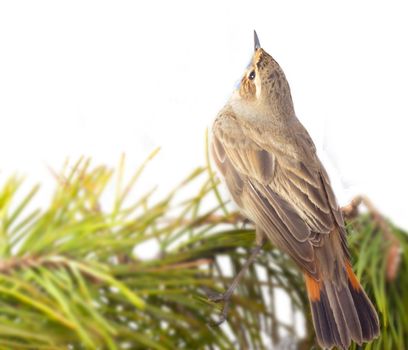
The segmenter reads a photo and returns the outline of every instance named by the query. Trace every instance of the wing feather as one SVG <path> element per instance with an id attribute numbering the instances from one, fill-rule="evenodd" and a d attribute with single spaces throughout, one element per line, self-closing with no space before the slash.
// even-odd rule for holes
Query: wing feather
<path id="1" fill-rule="evenodd" d="M 263 196 L 256 185 L 249 182 L 249 190 L 244 193 L 247 194 L 246 203 L 246 210 L 251 214 L 257 224 L 261 226 L 267 236 L 275 245 L 288 254 L 301 266 L 312 275 L 316 275 L 316 270 L 313 247 L 311 243 L 307 239 L 303 240 L 299 240 L 294 237 L 288 229 L 289 223 L 286 215 L 280 216 L 276 206 Z M 301 234 L 308 236 L 309 231 L 306 226 L 306 230 Z M 297 215 L 293 213 L 295 217 Z"/>
<path id="2" fill-rule="evenodd" d="M 331 232 L 336 224 L 343 225 L 343 220 L 328 179 L 327 175 L 314 152 L 314 145 L 306 131 L 301 127 L 296 127 L 294 131 L 296 138 L 295 146 L 291 148 L 291 155 L 286 156 L 281 153 L 284 148 L 281 144 L 275 149 L 273 145 L 275 141 L 266 142 L 265 130 L 250 132 L 235 117 L 231 109 L 224 109 L 218 116 L 213 127 L 213 138 L 212 145 L 215 162 L 223 175 L 233 198 L 247 216 L 257 224 L 278 247 L 289 254 L 301 267 L 312 275 L 316 273 L 314 250 L 322 242 L 321 237 Z M 307 148 L 308 155 L 303 160 L 301 148 Z"/>

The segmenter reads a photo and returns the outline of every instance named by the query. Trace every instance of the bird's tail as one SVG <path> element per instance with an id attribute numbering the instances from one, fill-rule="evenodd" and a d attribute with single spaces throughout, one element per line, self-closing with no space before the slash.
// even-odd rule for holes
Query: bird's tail
<path id="1" fill-rule="evenodd" d="M 318 342 L 325 349 L 330 349 L 335 346 L 341 349 L 347 349 L 350 345 L 351 339 L 359 344 L 369 341 L 378 336 L 379 332 L 379 323 L 377 314 L 372 304 L 355 275 L 349 262 L 345 262 L 344 271 L 347 281 L 342 282 L 336 281 L 325 281 L 323 278 L 318 281 L 306 273 L 305 278 L 308 295 L 310 302 L 313 320 Z"/>

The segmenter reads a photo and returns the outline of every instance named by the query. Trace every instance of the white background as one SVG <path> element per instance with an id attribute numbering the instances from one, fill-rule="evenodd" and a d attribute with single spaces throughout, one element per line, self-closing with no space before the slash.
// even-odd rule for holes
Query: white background
<path id="1" fill-rule="evenodd" d="M 122 152 L 126 154 L 131 166 L 135 166 L 155 147 L 162 146 L 161 155 L 152 163 L 147 181 L 168 189 L 196 166 L 204 164 L 204 134 L 217 112 L 223 105 L 243 72 L 253 50 L 253 29 L 257 30 L 262 46 L 277 59 L 285 71 L 291 87 L 297 115 L 309 130 L 330 173 L 340 202 L 344 204 L 355 194 L 366 193 L 382 211 L 400 225 L 408 228 L 406 203 L 408 196 L 407 149 L 408 13 L 403 1 L 340 1 L 336 3 L 325 1 L 253 1 L 245 3 L 237 1 L 196 2 L 158 1 L 94 1 L 3 1 L 0 6 L 0 174 L 2 180 L 16 171 L 27 176 L 31 182 L 53 183 L 46 165 L 58 169 L 66 157 L 91 156 L 98 162 L 116 165 Z"/>

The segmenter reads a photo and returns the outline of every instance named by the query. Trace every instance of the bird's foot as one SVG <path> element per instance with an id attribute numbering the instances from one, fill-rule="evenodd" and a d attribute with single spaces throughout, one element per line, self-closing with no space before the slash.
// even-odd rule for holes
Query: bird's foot
<path id="1" fill-rule="evenodd" d="M 224 294 L 226 293 L 221 293 L 213 291 L 208 291 L 207 293 L 207 297 L 209 301 L 216 302 L 216 303 L 224 301 L 225 298 Z"/>
<path id="2" fill-rule="evenodd" d="M 230 304 L 230 300 L 231 296 L 229 293 L 225 292 L 226 293 L 221 293 L 209 290 L 208 292 L 207 290 L 207 296 L 208 300 L 212 302 L 219 303 L 223 302 L 223 306 L 218 320 L 217 321 L 213 321 L 209 324 L 212 326 L 218 326 L 222 324 L 227 318 Z"/>

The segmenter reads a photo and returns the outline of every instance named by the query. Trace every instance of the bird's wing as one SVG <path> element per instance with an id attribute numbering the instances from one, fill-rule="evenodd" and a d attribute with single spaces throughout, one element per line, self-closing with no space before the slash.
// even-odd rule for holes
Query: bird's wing
<path id="1" fill-rule="evenodd" d="M 249 128 L 245 133 L 250 139 L 271 154 L 275 154 L 276 161 L 273 180 L 267 184 L 280 196 L 288 201 L 305 221 L 312 232 L 322 234 L 331 232 L 335 225 L 344 226 L 343 218 L 330 184 L 329 178 L 323 166 L 317 156 L 314 144 L 305 128 L 297 119 L 292 119 L 284 135 L 280 134 L 280 138 L 269 128 Z"/>
<path id="2" fill-rule="evenodd" d="M 320 166 L 312 167 L 305 164 L 298 158 L 289 157 L 285 159 L 279 150 L 272 145 L 264 146 L 263 141 L 265 136 L 271 139 L 271 135 L 259 135 L 255 133 L 248 133 L 236 119 L 232 111 L 227 109 L 220 113 L 213 126 L 213 152 L 216 163 L 225 178 L 230 191 L 235 201 L 265 232 L 278 247 L 286 252 L 305 270 L 314 275 L 316 271 L 314 255 L 314 246 L 320 243 L 320 234 L 330 233 L 334 226 L 332 210 L 339 211 L 326 174 L 320 172 Z M 340 212 L 339 222 L 343 220 Z"/>

